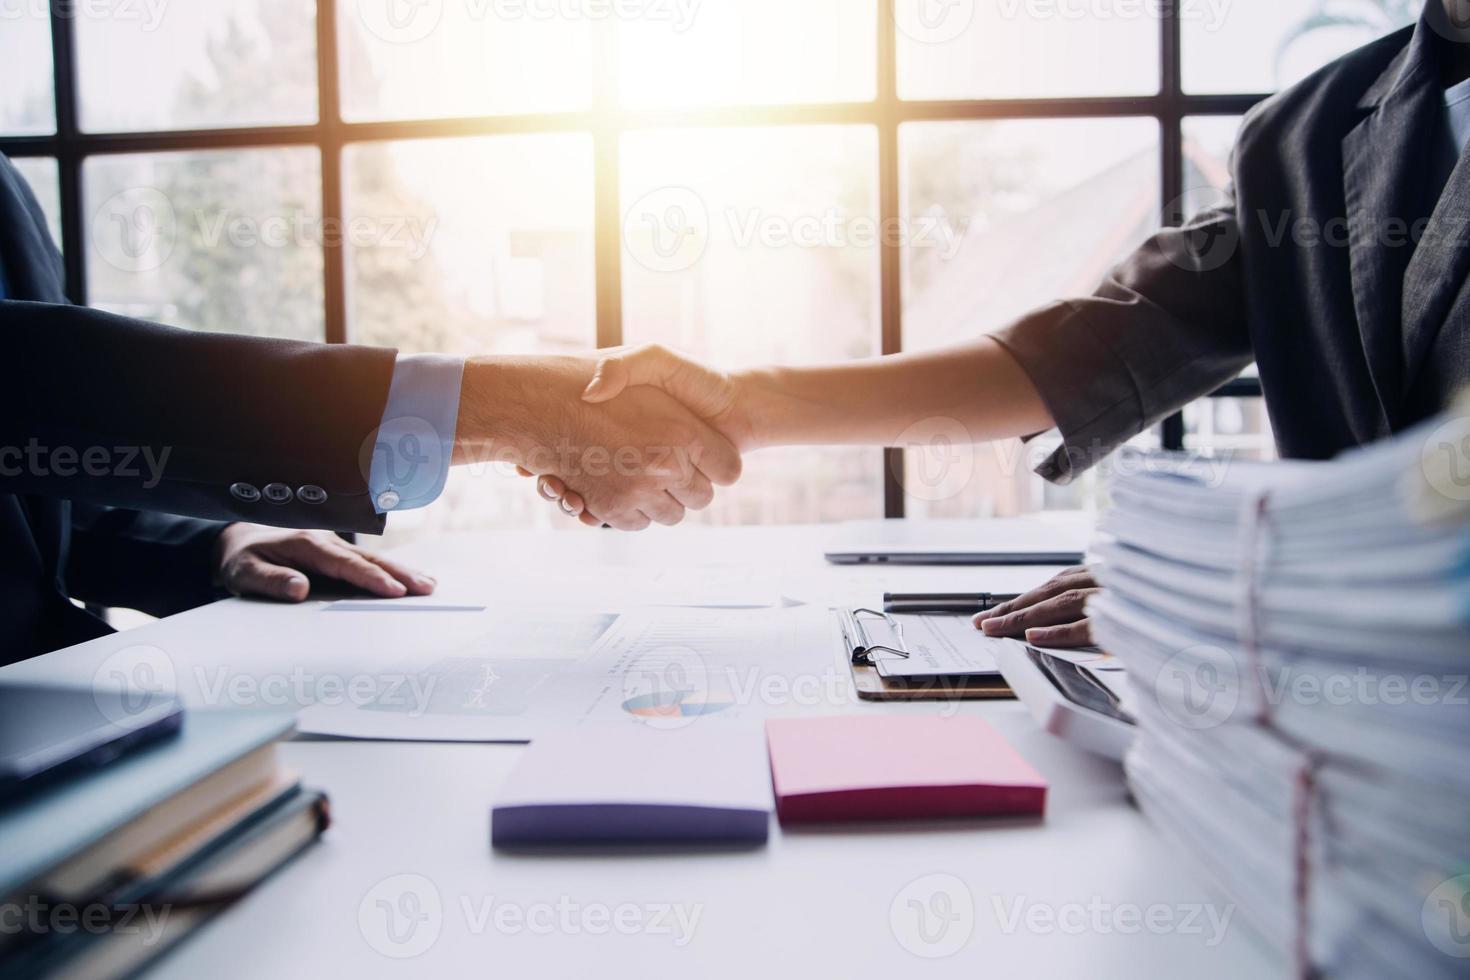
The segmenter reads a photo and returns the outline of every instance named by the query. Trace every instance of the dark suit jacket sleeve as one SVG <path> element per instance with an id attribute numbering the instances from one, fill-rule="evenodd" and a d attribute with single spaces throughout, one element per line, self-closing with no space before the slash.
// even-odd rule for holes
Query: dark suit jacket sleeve
<path id="1" fill-rule="evenodd" d="M 1064 443 L 1037 471 L 1052 482 L 1066 483 L 1138 433 L 1236 376 L 1252 359 L 1239 248 L 1240 237 L 1233 197 L 1203 212 L 1181 227 L 1161 230 L 1113 270 L 1094 296 L 1052 304 L 997 332 L 996 339 L 1020 362 L 1056 421 Z"/>
<path id="2" fill-rule="evenodd" d="M 67 587 L 72 597 L 94 604 L 137 609 L 155 616 L 168 616 L 221 598 L 225 593 L 212 584 L 215 545 L 225 524 L 202 520 L 74 503 L 71 510 L 70 547 L 65 571 Z"/>
<path id="3" fill-rule="evenodd" d="M 5 384 L 0 384 L 0 490 L 219 521 L 246 521 L 278 526 L 380 533 L 385 521 L 376 512 L 367 490 L 368 445 L 381 420 L 396 356 L 393 350 L 213 334 L 179 329 L 61 304 L 0 301 L 0 333 L 7 352 Z M 237 483 L 260 490 L 277 483 L 293 491 L 289 502 L 279 503 L 231 491 Z M 308 503 L 296 492 L 305 485 L 326 491 L 324 502 Z"/>

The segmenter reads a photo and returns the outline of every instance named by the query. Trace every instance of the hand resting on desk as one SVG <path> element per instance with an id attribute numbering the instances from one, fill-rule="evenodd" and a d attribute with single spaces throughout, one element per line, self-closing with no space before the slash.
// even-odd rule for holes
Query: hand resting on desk
<path id="1" fill-rule="evenodd" d="M 390 560 L 347 543 L 336 535 L 319 531 L 282 530 L 238 522 L 225 528 L 216 543 L 214 581 L 237 596 L 259 597 L 297 603 L 309 598 L 310 585 L 307 573 L 335 579 L 380 597 L 391 598 L 432 594 L 436 584 L 433 578 Z"/>
<path id="2" fill-rule="evenodd" d="M 1089 598 L 1101 591 L 1093 572 L 1086 566 L 1076 566 L 1059 573 L 1045 584 L 1018 597 L 975 615 L 973 624 L 989 636 L 1017 638 L 1038 646 L 1059 647 L 1079 647 L 1092 645 L 1091 625 L 1085 614 L 1085 605 Z"/>

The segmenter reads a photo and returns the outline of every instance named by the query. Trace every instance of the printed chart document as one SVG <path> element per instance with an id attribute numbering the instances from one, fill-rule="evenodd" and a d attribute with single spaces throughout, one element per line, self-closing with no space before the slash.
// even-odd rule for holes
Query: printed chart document
<path id="1" fill-rule="evenodd" d="M 383 664 L 348 682 L 343 697 L 305 709 L 297 720 L 300 733 L 356 738 L 448 741 L 525 742 L 548 730 L 593 720 L 679 729 L 706 715 L 740 722 L 787 714 L 827 713 L 850 708 L 855 701 L 836 623 L 830 610 L 812 607 L 777 609 L 640 608 L 617 614 L 552 608 L 508 610 L 502 607 L 483 613 L 486 629 L 474 641 L 448 653 L 425 651 Z"/>
<path id="2" fill-rule="evenodd" d="M 754 722 L 782 715 L 837 713 L 857 703 L 843 658 L 840 632 L 831 611 L 813 607 L 764 610 L 637 610 L 624 614 L 606 633 L 591 656 L 563 677 L 553 707 L 566 722 L 614 722 L 682 729 L 703 718 L 718 717 L 723 721 Z"/>
<path id="3" fill-rule="evenodd" d="M 421 651 L 344 679 L 342 697 L 307 708 L 299 715 L 297 728 L 300 733 L 366 739 L 511 742 L 529 741 L 537 731 L 533 707 L 552 689 L 554 678 L 587 656 L 618 619 L 617 614 L 547 609 L 498 610 L 484 612 L 485 631 L 472 642 L 450 652 Z"/>

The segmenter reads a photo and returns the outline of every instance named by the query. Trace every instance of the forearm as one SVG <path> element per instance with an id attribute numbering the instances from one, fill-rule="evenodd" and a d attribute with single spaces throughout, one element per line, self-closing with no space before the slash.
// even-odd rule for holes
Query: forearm
<path id="1" fill-rule="evenodd" d="M 1022 436 L 1052 428 L 1052 418 L 1026 374 L 1000 344 L 988 337 L 944 350 L 905 354 L 825 366 L 763 368 L 735 375 L 749 429 L 742 448 L 788 445 L 838 444 L 901 445 L 915 425 L 932 420 L 957 421 L 975 443 Z"/>
<path id="2" fill-rule="evenodd" d="M 590 378 L 592 367 L 584 358 L 547 356 L 480 356 L 466 359 L 459 403 L 459 420 L 452 459 L 452 465 L 482 464 L 488 461 L 526 465 L 542 443 L 533 434 L 544 430 L 559 431 L 577 404 L 582 389 Z"/>

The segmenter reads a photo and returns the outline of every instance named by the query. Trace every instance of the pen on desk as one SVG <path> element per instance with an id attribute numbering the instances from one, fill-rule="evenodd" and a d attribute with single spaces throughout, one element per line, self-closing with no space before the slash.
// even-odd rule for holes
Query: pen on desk
<path id="1" fill-rule="evenodd" d="M 1001 594 L 983 593 L 965 594 L 943 593 L 884 593 L 884 607 L 886 611 L 896 613 L 942 613 L 971 614 L 984 611 L 1004 602 L 1018 598 L 1018 594 Z"/>

